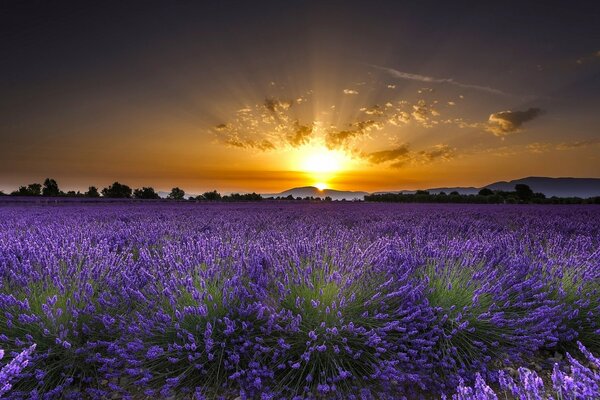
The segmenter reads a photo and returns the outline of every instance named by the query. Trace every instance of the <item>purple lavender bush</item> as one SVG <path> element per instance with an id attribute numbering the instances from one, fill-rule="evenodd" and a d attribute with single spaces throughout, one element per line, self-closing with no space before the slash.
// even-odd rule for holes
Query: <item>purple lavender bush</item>
<path id="1" fill-rule="evenodd" d="M 20 373 L 26 368 L 29 362 L 31 354 L 35 349 L 35 344 L 16 355 L 11 361 L 0 369 L 0 398 L 8 392 L 12 387 L 11 383 L 13 379 L 18 378 Z M 0 349 L 0 361 L 4 356 L 4 350 Z"/>
<path id="2" fill-rule="evenodd" d="M 512 398 L 525 400 L 536 399 L 561 399 L 586 400 L 600 398 L 600 360 L 591 354 L 579 341 L 579 347 L 590 367 L 584 365 L 567 353 L 569 363 L 566 367 L 568 372 L 563 371 L 558 363 L 554 364 L 552 375 L 552 384 L 545 385 L 544 380 L 535 372 L 523 367 L 519 368 L 517 379 L 513 379 L 509 374 L 502 370 L 498 372 L 498 388 L 495 392 L 485 381 L 479 373 L 476 374 L 475 383 L 473 387 L 465 385 L 462 379 L 457 389 L 457 393 L 452 396 L 452 400 L 496 400 L 500 398 Z"/>
<path id="3" fill-rule="evenodd" d="M 599 354 L 600 211 L 597 207 L 356 204 L 250 204 L 74 203 L 54 205 L 16 204 L 0 207 L 0 346 L 13 354 L 36 344 L 29 367 L 16 375 L 7 398 L 138 398 L 142 397 L 277 399 L 387 399 L 449 396 L 474 384 L 482 390 L 486 381 L 496 391 L 503 366 L 526 366 L 546 353 L 576 354 L 578 340 L 592 353 Z M 580 381 L 589 375 L 561 371 L 565 381 Z"/>

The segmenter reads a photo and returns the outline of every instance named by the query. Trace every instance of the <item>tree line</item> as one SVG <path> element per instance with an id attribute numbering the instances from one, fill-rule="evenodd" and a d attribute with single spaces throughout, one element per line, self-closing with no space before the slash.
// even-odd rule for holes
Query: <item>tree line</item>
<path id="1" fill-rule="evenodd" d="M 534 193 L 532 189 L 526 184 L 517 184 L 514 191 L 508 191 L 492 190 L 488 188 L 483 188 L 476 194 L 461 194 L 457 191 L 453 191 L 448 194 L 443 191 L 437 194 L 432 194 L 425 190 L 417 190 L 414 194 L 396 193 L 386 193 L 366 195 L 363 200 L 371 202 L 425 203 L 465 203 L 488 204 L 600 204 L 600 196 L 587 198 L 573 197 L 559 197 L 553 196 L 549 198 L 542 193 Z"/>
<path id="2" fill-rule="evenodd" d="M 502 191 L 483 188 L 476 194 L 461 194 L 455 190 L 447 194 L 443 191 L 437 194 L 433 194 L 425 190 L 417 190 L 414 194 L 402 193 L 389 193 L 373 194 L 364 196 L 365 202 L 430 203 L 465 203 L 488 204 L 600 204 L 600 196 L 587 198 L 573 197 L 552 197 L 548 198 L 542 193 L 534 193 L 527 184 L 517 184 L 514 191 Z M 133 189 L 127 185 L 115 182 L 99 191 L 97 187 L 91 185 L 86 192 L 74 191 L 65 192 L 60 189 L 55 179 L 46 178 L 43 183 L 34 183 L 21 187 L 10 193 L 10 196 L 78 197 L 89 198 L 134 199 L 161 199 L 153 187 L 144 187 Z M 260 201 L 264 200 L 261 195 L 253 192 L 244 194 L 236 193 L 224 195 L 215 190 L 206 192 L 196 196 L 186 196 L 185 190 L 174 186 L 166 198 L 172 200 L 240 202 L 245 201 Z M 332 201 L 331 197 L 296 197 L 289 195 L 269 198 L 267 200 L 290 201 L 328 202 Z M 7 195 L 0 191 L 0 196 Z"/>
<path id="3" fill-rule="evenodd" d="M 115 182 L 99 191 L 97 187 L 91 185 L 86 192 L 74 191 L 64 191 L 60 189 L 56 180 L 51 178 L 46 178 L 42 184 L 38 183 L 33 183 L 25 186 L 21 186 L 16 190 L 10 193 L 10 196 L 32 196 L 55 197 L 107 198 L 118 199 L 160 199 L 160 197 L 153 187 L 144 187 L 133 189 L 127 185 Z M 189 196 L 187 200 L 202 201 L 259 201 L 263 199 L 259 194 L 255 193 L 222 195 L 215 190 L 195 196 Z M 173 187 L 167 197 L 170 200 L 185 200 L 186 194 L 184 190 L 178 187 Z M 6 195 L 1 190 L 0 195 Z"/>

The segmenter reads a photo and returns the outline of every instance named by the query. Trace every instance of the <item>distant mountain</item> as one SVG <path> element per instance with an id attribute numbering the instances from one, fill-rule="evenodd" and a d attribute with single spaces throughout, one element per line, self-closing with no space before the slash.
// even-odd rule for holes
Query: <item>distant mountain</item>
<path id="1" fill-rule="evenodd" d="M 441 187 L 426 189 L 430 194 L 437 194 L 443 191 L 448 194 L 454 191 L 464 195 L 477 194 L 481 188 L 487 187 L 492 190 L 513 191 L 516 184 L 526 184 L 535 192 L 539 192 L 543 193 L 548 197 L 556 196 L 559 197 L 579 197 L 584 198 L 600 196 L 600 178 L 559 178 L 537 177 L 527 177 L 525 178 L 508 181 L 501 181 L 489 184 L 480 188 L 476 187 Z M 289 189 L 280 193 L 268 194 L 262 194 L 263 198 L 274 197 L 286 197 L 290 195 L 303 198 L 308 197 L 319 197 L 324 198 L 328 196 L 335 200 L 353 200 L 357 199 L 362 200 L 364 196 L 370 194 L 362 191 L 342 191 L 330 189 L 319 190 L 316 187 L 308 186 Z M 398 191 L 384 191 L 374 192 L 373 194 L 395 193 L 414 194 L 417 190 L 400 190 Z"/>
<path id="2" fill-rule="evenodd" d="M 280 193 L 268 194 L 262 194 L 262 198 L 275 197 L 285 197 L 292 195 L 294 198 L 299 197 L 303 198 L 308 197 L 319 197 L 321 198 L 330 197 L 334 200 L 361 200 L 369 193 L 360 191 L 342 191 L 330 189 L 326 189 L 320 190 L 316 187 L 309 186 L 305 187 L 300 187 L 287 190 Z"/>
<path id="3" fill-rule="evenodd" d="M 516 184 L 526 184 L 535 192 L 539 192 L 543 193 L 548 197 L 556 196 L 559 197 L 579 197 L 584 198 L 600 196 L 600 178 L 560 178 L 538 177 L 528 177 L 515 180 L 495 182 L 482 187 L 486 187 L 492 190 L 513 191 Z M 438 188 L 424 189 L 435 195 L 443 190 L 448 194 L 453 191 L 463 194 L 477 194 L 481 188 L 473 187 L 446 187 L 442 188 Z M 414 194 L 416 190 L 404 190 L 402 191 L 395 191 L 377 192 L 373 194 L 394 193 Z"/>
<path id="4" fill-rule="evenodd" d="M 441 187 L 439 188 L 434 188 L 426 189 L 429 193 L 434 194 L 439 194 L 440 192 L 444 192 L 448 194 L 454 191 L 464 195 L 477 194 L 481 188 L 471 187 Z M 403 190 L 401 191 L 387 191 L 375 192 L 372 194 L 379 194 L 392 193 L 397 194 L 401 193 L 406 194 L 415 194 L 417 190 Z"/>
<path id="5" fill-rule="evenodd" d="M 548 197 L 554 196 L 561 197 L 579 197 L 584 198 L 600 196 L 600 178 L 568 178 L 529 177 L 520 179 L 508 181 L 501 181 L 485 186 L 492 190 L 513 191 L 516 184 L 526 184 L 535 192 L 539 192 L 543 193 Z"/>

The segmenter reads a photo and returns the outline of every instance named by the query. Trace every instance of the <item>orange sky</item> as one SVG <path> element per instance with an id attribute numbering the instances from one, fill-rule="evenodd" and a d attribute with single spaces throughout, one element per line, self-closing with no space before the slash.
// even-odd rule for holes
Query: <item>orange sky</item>
<path id="1" fill-rule="evenodd" d="M 4 24 L 10 34 L 0 40 L 3 52 L 12 56 L 0 64 L 0 190 L 7 192 L 47 177 L 55 178 L 63 190 L 85 190 L 91 185 L 101 188 L 117 180 L 132 187 L 151 186 L 164 192 L 177 185 L 192 194 L 214 189 L 224 192 L 278 192 L 293 187 L 320 184 L 334 189 L 376 191 L 455 186 L 481 186 L 496 181 L 532 176 L 600 177 L 600 54 L 591 32 L 598 32 L 593 13 L 536 8 L 537 20 L 519 19 L 508 9 L 490 4 L 464 10 L 453 6 L 443 11 L 392 2 L 372 9 L 367 3 L 341 7 L 314 2 L 289 5 L 181 5 L 175 2 L 138 12 L 136 8 L 77 4 L 68 12 L 57 7 L 21 7 Z M 461 18 L 466 11 L 474 18 Z"/>

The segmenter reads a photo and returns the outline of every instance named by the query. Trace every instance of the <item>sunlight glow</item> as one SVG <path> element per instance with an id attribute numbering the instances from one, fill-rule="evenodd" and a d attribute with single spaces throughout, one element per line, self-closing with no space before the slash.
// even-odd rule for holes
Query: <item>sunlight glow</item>
<path id="1" fill-rule="evenodd" d="M 320 190 L 329 189 L 345 174 L 353 168 L 353 159 L 343 150 L 331 150 L 324 144 L 314 144 L 299 147 L 290 151 L 287 161 L 290 170 L 299 174 L 307 185 L 315 186 Z"/>
<path id="2" fill-rule="evenodd" d="M 301 169 L 306 172 L 319 173 L 328 173 L 337 172 L 342 169 L 342 156 L 337 152 L 324 149 L 320 149 L 307 155 L 302 162 Z"/>

